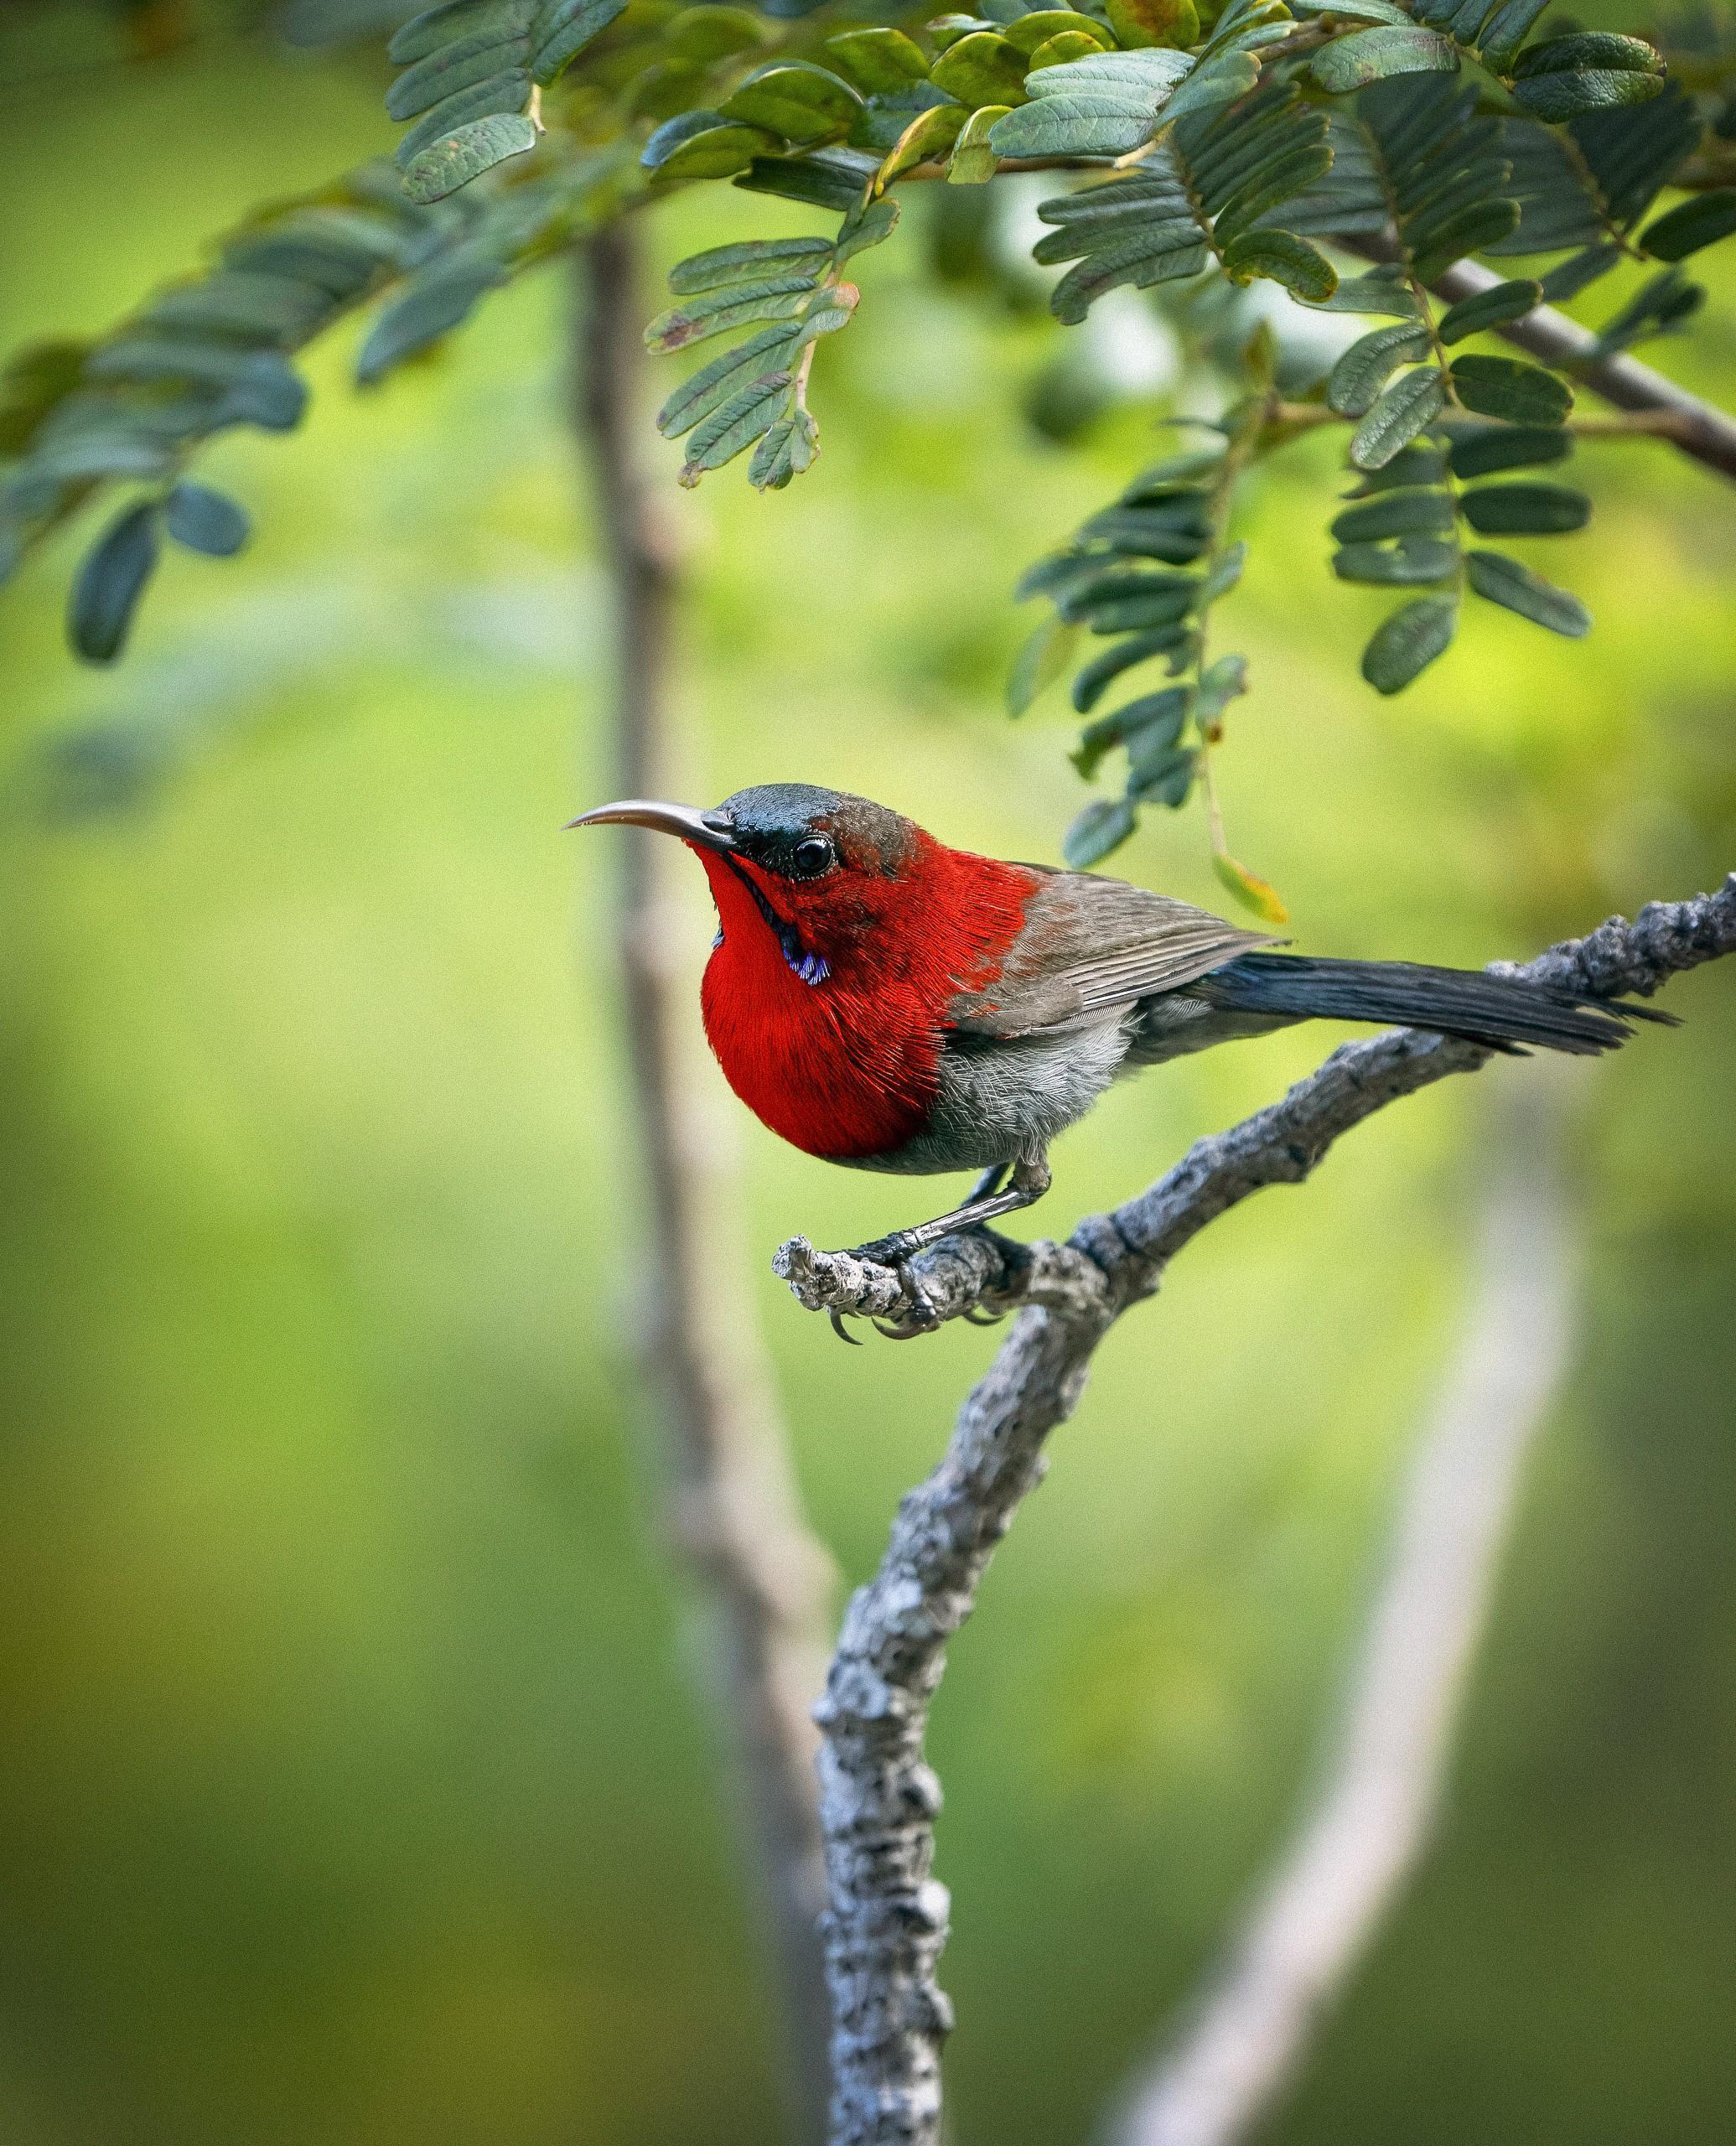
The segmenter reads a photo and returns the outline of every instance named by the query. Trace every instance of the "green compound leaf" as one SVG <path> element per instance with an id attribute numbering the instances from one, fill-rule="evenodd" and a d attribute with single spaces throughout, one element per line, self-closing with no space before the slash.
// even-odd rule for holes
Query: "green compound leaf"
<path id="1" fill-rule="evenodd" d="M 1051 39 L 1036 49 L 1029 60 L 1027 71 L 1035 71 L 1046 67 L 1066 64 L 1106 49 L 1100 40 L 1078 32 L 1066 32 Z"/>
<path id="2" fill-rule="evenodd" d="M 1359 483 L 1345 496 L 1355 500 L 1368 499 L 1391 491 L 1412 488 L 1439 486 L 1444 482 L 1448 464 L 1444 451 L 1429 442 L 1412 443 L 1379 469 L 1361 474 Z"/>
<path id="3" fill-rule="evenodd" d="M 1454 509 L 1451 498 L 1438 490 L 1408 490 L 1386 493 L 1340 513 L 1330 524 L 1330 534 L 1338 543 L 1347 546 L 1402 536 L 1448 534 L 1454 526 Z"/>
<path id="4" fill-rule="evenodd" d="M 678 437 L 728 402 L 743 387 L 767 373 L 785 370 L 792 363 L 805 336 L 806 323 L 769 325 L 698 370 L 671 394 L 658 413 L 656 426 L 664 437 Z"/>
<path id="5" fill-rule="evenodd" d="M 1160 656 L 1169 659 L 1172 671 L 1179 668 L 1192 647 L 1193 632 L 1184 624 L 1177 624 L 1130 636 L 1111 647 L 1081 669 L 1074 680 L 1071 696 L 1076 713 L 1088 713 L 1113 680 L 1128 670 Z"/>
<path id="6" fill-rule="evenodd" d="M 1390 616 L 1376 632 L 1365 649 L 1360 666 L 1363 677 L 1384 696 L 1401 691 L 1450 645 L 1458 624 L 1459 607 L 1455 599 L 1432 596 L 1411 601 Z"/>
<path id="7" fill-rule="evenodd" d="M 802 314 L 819 281 L 811 272 L 763 277 L 755 283 L 729 286 L 701 294 L 685 305 L 668 309 L 649 324 L 645 332 L 647 347 L 654 352 L 667 353 L 713 335 L 754 323 L 790 319 Z"/>
<path id="8" fill-rule="evenodd" d="M 416 281 L 404 295 L 384 308 L 372 326 L 356 359 L 355 376 L 359 386 L 375 386 L 398 365 L 429 347 L 464 321 L 483 295 L 506 282 L 510 271 L 503 264 L 490 262 Z"/>
<path id="9" fill-rule="evenodd" d="M 1526 278 L 1505 281 L 1451 306 L 1439 319 L 1436 331 L 1442 344 L 1450 345 L 1475 333 L 1485 331 L 1523 317 L 1542 302 L 1542 284 Z"/>
<path id="10" fill-rule="evenodd" d="M 235 555 L 245 546 L 250 533 L 250 520 L 243 507 L 226 495 L 205 486 L 185 481 L 175 485 L 165 503 L 163 524 L 172 538 L 184 547 L 210 557 L 225 557 Z"/>
<path id="11" fill-rule="evenodd" d="M 1428 330 L 1420 321 L 1407 320 L 1366 333 L 1342 353 L 1329 376 L 1327 394 L 1329 407 L 1343 415 L 1361 416 L 1368 411 L 1392 372 L 1401 365 L 1420 358 L 1429 350 Z"/>
<path id="12" fill-rule="evenodd" d="M 1329 313 L 1391 315 L 1414 319 L 1417 311 L 1416 300 L 1399 268 L 1376 268 L 1360 277 L 1340 280 L 1332 297 L 1320 303 L 1320 310 Z"/>
<path id="13" fill-rule="evenodd" d="M 759 157 L 781 146 L 779 137 L 765 130 L 726 119 L 718 112 L 696 111 L 680 115 L 660 126 L 645 142 L 640 160 L 642 167 L 660 179 L 686 180 L 734 176 L 749 171 Z"/>
<path id="14" fill-rule="evenodd" d="M 1462 479 L 1470 479 L 1513 469 L 1549 464 L 1566 459 L 1571 449 L 1571 436 L 1561 428 L 1492 425 L 1465 430 L 1454 429 L 1449 456 L 1453 474 Z"/>
<path id="15" fill-rule="evenodd" d="M 72 588 L 68 619 L 70 637 L 76 651 L 86 661 L 101 665 L 114 661 L 122 651 L 139 598 L 157 563 L 159 552 L 158 512 L 154 503 L 146 502 L 125 509 L 112 522 L 82 562 Z"/>
<path id="16" fill-rule="evenodd" d="M 1074 870 L 1086 870 L 1107 856 L 1131 835 L 1137 824 L 1134 808 L 1124 797 L 1113 800 L 1099 799 L 1088 805 L 1067 830 L 1062 845 L 1065 861 Z"/>
<path id="17" fill-rule="evenodd" d="M 1114 37 L 1105 23 L 1091 17 L 1066 9 L 1041 9 L 1014 18 L 1001 27 L 1001 34 L 1020 52 L 1029 58 L 1058 37 L 1085 36 L 1100 49 L 1114 49 Z"/>
<path id="18" fill-rule="evenodd" d="M 402 70 L 387 94 L 389 116 L 416 122 L 398 145 L 396 158 L 408 199 L 422 204 L 443 199 L 495 165 L 534 148 L 540 130 L 533 114 L 533 91 L 554 81 L 580 50 L 622 13 L 627 0 L 453 0 L 412 18 L 391 39 L 388 57 Z"/>
<path id="19" fill-rule="evenodd" d="M 1005 693 L 1007 713 L 1014 718 L 1023 714 L 1036 699 L 1065 671 L 1078 639 L 1078 630 L 1053 614 L 1040 623 L 1023 642 L 1009 674 Z"/>
<path id="20" fill-rule="evenodd" d="M 1164 120 L 1177 120 L 1212 111 L 1235 101 L 1254 89 L 1259 79 L 1259 63 L 1249 54 L 1231 51 L 1202 60 L 1171 96 L 1163 110 Z"/>
<path id="21" fill-rule="evenodd" d="M 782 489 L 795 475 L 808 469 L 818 451 L 818 426 L 806 408 L 797 403 L 768 430 L 749 463 L 749 479 L 755 490 Z"/>
<path id="22" fill-rule="evenodd" d="M 837 212 L 844 212 L 861 204 L 875 179 L 880 159 L 852 148 L 830 148 L 798 158 L 758 155 L 734 183 L 744 190 L 769 194 Z"/>
<path id="23" fill-rule="evenodd" d="M 1059 155 L 1122 155 L 1139 147 L 1155 133 L 1162 106 L 1194 64 L 1189 54 L 1154 47 L 1132 51 L 1105 52 L 1036 71 L 1023 85 L 1029 101 L 997 122 L 989 138 L 998 156 L 1021 158 Z"/>
<path id="24" fill-rule="evenodd" d="M 1231 282 L 1243 286 L 1258 276 L 1277 282 L 1300 301 L 1317 303 L 1330 298 L 1337 286 L 1338 275 L 1328 260 L 1310 242 L 1280 231 L 1253 231 L 1233 240 L 1225 250 L 1222 264 Z"/>
<path id="25" fill-rule="evenodd" d="M 976 32 L 953 44 L 936 60 L 930 75 L 934 86 L 971 109 L 987 105 L 1020 106 L 1025 100 L 1023 55 L 1008 39 L 995 32 Z"/>
<path id="26" fill-rule="evenodd" d="M 1403 376 L 1384 389 L 1354 433 L 1350 448 L 1350 459 L 1359 469 L 1373 470 L 1381 468 L 1436 419 L 1445 403 L 1445 386 L 1438 371 L 1433 365 L 1422 365 Z"/>
<path id="27" fill-rule="evenodd" d="M 1176 809 L 1184 803 L 1191 790 L 1199 759 L 1197 747 L 1151 748 L 1143 733 L 1130 740 L 1127 796 Z"/>
<path id="28" fill-rule="evenodd" d="M 956 184 L 985 184 L 994 177 L 999 162 L 988 142 L 993 126 L 1010 107 L 990 105 L 972 112 L 957 137 L 947 168 L 947 180 Z"/>
<path id="29" fill-rule="evenodd" d="M 1331 564 L 1338 578 L 1360 584 L 1401 586 L 1438 583 L 1457 574 L 1460 556 L 1456 544 L 1427 537 L 1407 538 L 1391 545 L 1365 542 L 1347 544 L 1334 553 Z"/>
<path id="30" fill-rule="evenodd" d="M 1070 758 L 1084 778 L 1091 780 L 1109 752 L 1137 737 L 1148 759 L 1174 747 L 1194 706 L 1194 687 L 1184 685 L 1169 687 L 1140 697 L 1087 724 Z"/>
<path id="31" fill-rule="evenodd" d="M 878 168 L 873 182 L 877 194 L 904 173 L 929 161 L 949 157 L 962 131 L 966 117 L 963 106 L 955 103 L 934 106 L 922 111 L 907 126 Z"/>
<path id="32" fill-rule="evenodd" d="M 1656 260 L 1674 263 L 1736 231 L 1736 189 L 1723 188 L 1700 194 L 1656 219 L 1640 236 L 1640 245 Z"/>
<path id="33" fill-rule="evenodd" d="M 1656 48 L 1641 39 L 1609 33 L 1577 33 L 1540 40 L 1520 54 L 1512 71 L 1517 80 L 1545 75 L 1594 70 L 1609 70 L 1661 75 L 1664 64 Z"/>
<path id="34" fill-rule="evenodd" d="M 686 258 L 669 272 L 670 289 L 678 295 L 688 295 L 782 275 L 798 273 L 817 275 L 832 257 L 832 246 L 823 238 L 795 238 L 738 242 L 715 247 Z"/>
<path id="35" fill-rule="evenodd" d="M 718 107 L 723 117 L 803 147 L 840 138 L 848 132 L 862 105 L 859 97 L 839 76 L 810 63 L 800 61 L 772 62 L 747 77 Z"/>
<path id="36" fill-rule="evenodd" d="M 1506 556 L 1492 551 L 1473 550 L 1466 554 L 1466 572 L 1471 588 L 1480 596 L 1552 631 L 1569 638 L 1582 638 L 1591 630 L 1591 614 L 1577 599 Z"/>
<path id="37" fill-rule="evenodd" d="M 690 436 L 679 481 L 691 489 L 705 472 L 719 468 L 765 434 L 789 410 L 794 382 L 791 372 L 781 371 L 757 376 L 728 398 L 695 428 Z"/>
<path id="38" fill-rule="evenodd" d="M 1520 360 L 1473 355 L 1454 359 L 1450 369 L 1455 395 L 1464 407 L 1474 412 L 1526 427 L 1555 427 L 1566 417 L 1573 406 L 1573 391 L 1567 383 L 1542 368 Z"/>
<path id="39" fill-rule="evenodd" d="M 1076 322 L 1102 293 L 1123 283 L 1142 288 L 1196 274 L 1215 252 L 1238 281 L 1262 273 L 1307 292 L 1329 295 L 1333 272 L 1323 257 L 1291 232 L 1271 228 L 1280 210 L 1331 167 L 1326 117 L 1305 106 L 1294 86 L 1274 84 L 1231 110 L 1198 112 L 1177 121 L 1136 168 L 1111 180 L 1039 205 L 1040 219 L 1056 227 L 1033 249 L 1038 262 L 1076 262 L 1050 296 L 1051 309 L 1064 321 Z"/>
<path id="40" fill-rule="evenodd" d="M 1505 199 L 1469 203 L 1450 213 L 1415 219 L 1406 233 L 1412 247 L 1412 269 L 1420 282 L 1429 283 L 1462 257 L 1492 248 L 1515 231 L 1521 215 L 1516 201 Z"/>
<path id="41" fill-rule="evenodd" d="M 1512 92 L 1516 102 L 1538 119 L 1554 123 L 1625 106 L 1636 106 L 1651 101 L 1665 86 L 1660 75 L 1624 70 L 1588 70 L 1580 72 L 1539 75 L 1515 83 Z"/>
<path id="42" fill-rule="evenodd" d="M 1412 18 L 1390 0 L 1345 0 L 1343 5 L 1337 0 L 1291 0 L 1291 13 L 1300 18 L 1329 13 L 1350 19 L 1412 27 Z"/>
<path id="43" fill-rule="evenodd" d="M 903 32 L 889 26 L 846 31 L 827 39 L 823 49 L 847 74 L 858 88 L 866 94 L 895 92 L 928 79 L 929 62 L 920 47 Z"/>
<path id="44" fill-rule="evenodd" d="M 412 127 L 401 140 L 396 153 L 407 198 L 422 203 L 442 198 L 434 189 L 441 184 L 443 173 L 464 171 L 464 179 L 454 179 L 448 192 L 487 165 L 491 143 L 495 161 L 502 161 L 534 144 L 537 130 L 527 111 L 514 108 L 527 104 L 532 86 L 528 73 L 521 68 L 490 79 L 446 100 Z"/>
<path id="45" fill-rule="evenodd" d="M 1570 489 L 1537 482 L 1477 486 L 1462 494 L 1460 508 L 1470 526 L 1482 535 L 1547 535 L 1569 532 L 1583 527 L 1591 517 L 1591 502 L 1583 494 Z"/>
<path id="46" fill-rule="evenodd" d="M 1315 52 L 1308 65 L 1314 80 L 1330 95 L 1346 94 L 1390 77 L 1428 71 L 1456 73 L 1459 65 L 1459 50 L 1450 40 L 1419 27 L 1383 26 L 1341 37 Z"/>

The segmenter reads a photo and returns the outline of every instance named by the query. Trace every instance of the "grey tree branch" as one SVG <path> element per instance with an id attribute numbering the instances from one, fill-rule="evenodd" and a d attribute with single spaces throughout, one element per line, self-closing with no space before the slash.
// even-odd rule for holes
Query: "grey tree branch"
<path id="1" fill-rule="evenodd" d="M 815 1802 L 813 1701 L 823 1682 L 833 1579 L 832 1560 L 806 1524 L 753 1305 L 738 1281 L 744 1262 L 729 1256 L 739 1234 L 723 1173 L 724 1132 L 705 1107 L 686 979 L 671 975 L 670 951 L 688 938 L 670 911 L 658 843 L 640 830 L 622 830 L 614 918 L 633 1093 L 651 1221 L 642 1355 L 667 1428 L 669 1536 L 693 1580 L 707 1622 L 721 1730 L 733 1741 L 739 1816 L 751 1839 L 759 1907 L 778 1971 L 790 2042 L 794 2134 L 809 2146 L 824 2137 L 830 2018 L 819 1930 L 825 1884 Z M 642 467 L 644 355 L 635 230 L 624 219 L 586 241 L 581 248 L 576 423 L 593 477 L 612 593 L 615 646 L 614 729 L 618 795 L 661 795 L 670 750 L 666 701 L 675 566 L 657 508 L 655 479 Z"/>
<path id="2" fill-rule="evenodd" d="M 1079 1285 L 1065 1303 L 1030 1303 L 961 1412 L 946 1452 L 932 1475 L 904 1499 L 877 1573 L 852 1599 L 820 1708 L 821 1808 L 828 1879 L 827 1948 L 834 2008 L 832 2146 L 936 2146 L 941 2116 L 940 2055 L 951 2014 L 936 1974 L 948 1923 L 949 1896 L 931 1870 L 940 1784 L 923 1758 L 926 1720 L 951 1638 L 966 1620 L 992 1552 L 1045 1469 L 1044 1442 L 1078 1402 L 1096 1348 L 1122 1310 L 1157 1290 L 1168 1261 L 1218 1215 L 1267 1184 L 1302 1182 L 1339 1136 L 1386 1105 L 1452 1073 L 1475 1070 L 1490 1054 L 1477 1047 L 1408 1030 L 1343 1047 L 1278 1102 L 1226 1132 L 1201 1141 L 1161 1180 L 1112 1214 L 1088 1219 L 1048 1264 Z M 1668 977 L 1736 949 L 1736 873 L 1718 893 L 1646 908 L 1631 925 L 1619 918 L 1513 972 L 1603 998 L 1650 993 Z M 894 1318 L 909 1307 L 888 1270 L 820 1253 L 798 1241 L 779 1256 L 806 1304 L 862 1311 L 868 1285 Z M 953 1316 L 985 1303 L 987 1278 L 998 1302 L 1013 1302 L 1045 1262 L 1006 1260 L 989 1247 L 994 1273 L 986 1278 L 972 1256 L 918 1259 L 920 1278 Z"/>
<path id="3" fill-rule="evenodd" d="M 1609 406 L 1650 420 L 1645 429 L 1671 442 L 1683 453 L 1727 478 L 1736 479 L 1736 420 L 1625 352 L 1600 356 L 1593 332 L 1546 304 L 1494 331 L 1536 360 L 1567 372 Z M 1452 303 L 1495 288 L 1504 278 L 1474 260 L 1465 259 L 1433 279 L 1430 288 Z M 1392 244 L 1378 239 L 1341 238 L 1332 242 L 1371 260 L 1386 261 L 1395 257 Z"/>
<path id="4" fill-rule="evenodd" d="M 1574 1263 L 1560 1158 L 1564 1114 L 1560 1068 L 1505 1102 L 1486 1157 L 1474 1257 L 1474 1288 L 1463 1340 L 1407 1472 L 1388 1557 L 1309 1808 L 1257 1892 L 1224 1962 L 1178 2037 L 1134 2089 L 1112 2133 L 1117 2146 L 1236 2146 L 1267 2110 L 1299 2066 L 1321 2014 L 1336 2000 L 1428 1842 L 1447 1772 L 1465 1675 L 1485 1625 L 1524 1460 L 1570 1363 Z"/>
<path id="5" fill-rule="evenodd" d="M 1736 479 L 1736 420 L 1625 352 L 1600 356 L 1593 333 L 1552 307 L 1542 306 L 1496 331 L 1505 339 L 1543 362 L 1567 371 L 1611 407 L 1656 419 L 1649 429 L 1672 442 L 1685 454 L 1728 479 Z M 1453 303 L 1495 287 L 1502 278 L 1479 263 L 1467 259 L 1443 272 L 1432 288 Z"/>

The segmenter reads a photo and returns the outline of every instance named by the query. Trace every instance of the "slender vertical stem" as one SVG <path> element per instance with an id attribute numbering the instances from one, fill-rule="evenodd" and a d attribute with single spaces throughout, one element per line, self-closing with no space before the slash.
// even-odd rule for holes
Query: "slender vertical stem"
<path id="1" fill-rule="evenodd" d="M 675 848 L 635 828 L 613 837 L 619 868 L 614 913 L 633 1096 L 650 1216 L 643 1358 L 665 1421 L 671 1547 L 689 1571 L 708 1630 L 722 1732 L 731 1743 L 740 1812 L 756 1869 L 759 1905 L 780 1974 L 790 2043 L 793 2128 L 806 2146 L 823 2138 L 830 2020 L 819 1926 L 825 1884 L 816 1816 L 811 1704 L 824 1681 L 832 1563 L 806 1524 L 738 1249 L 734 1204 L 719 1165 L 723 1134 L 704 1102 L 696 1008 L 671 975 L 668 949 L 681 937 L 661 876 Z M 586 240 L 580 252 L 574 420 L 593 478 L 614 609 L 615 782 L 621 795 L 661 795 L 670 755 L 666 697 L 676 569 L 638 444 L 648 433 L 634 232 L 621 222 Z"/>

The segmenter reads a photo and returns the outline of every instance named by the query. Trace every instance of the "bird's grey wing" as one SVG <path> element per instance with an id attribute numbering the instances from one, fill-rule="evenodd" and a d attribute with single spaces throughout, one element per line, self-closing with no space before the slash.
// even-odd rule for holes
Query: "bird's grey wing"
<path id="1" fill-rule="evenodd" d="M 949 1024 L 961 1038 L 1002 1039 L 1067 1026 L 1192 982 L 1249 950 L 1280 943 L 1272 934 L 1246 930 L 1192 905 L 1115 879 L 1081 873 L 1047 874 L 1026 908 L 1025 920 L 995 980 L 955 997 L 948 1009 Z"/>

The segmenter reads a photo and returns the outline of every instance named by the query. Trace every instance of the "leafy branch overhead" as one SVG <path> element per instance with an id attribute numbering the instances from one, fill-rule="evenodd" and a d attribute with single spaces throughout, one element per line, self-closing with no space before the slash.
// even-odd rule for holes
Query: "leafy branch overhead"
<path id="1" fill-rule="evenodd" d="M 1096 643 L 1074 679 L 1083 775 L 1117 774 L 1068 837 L 1076 861 L 1106 855 L 1146 806 L 1204 796 L 1219 872 L 1267 915 L 1276 899 L 1225 844 L 1212 769 L 1246 666 L 1205 647 L 1206 624 L 1242 570 L 1241 494 L 1269 456 L 1322 429 L 1337 429 L 1350 485 L 1326 519 L 1336 578 L 1398 595 L 1362 656 L 1370 684 L 1393 693 L 1449 646 L 1472 598 L 1570 637 L 1590 625 L 1583 605 L 1509 544 L 1568 535 L 1590 516 L 1588 494 L 1560 480 L 1580 432 L 1630 427 L 1682 441 L 1681 397 L 1625 355 L 1691 322 L 1703 297 L 1685 263 L 1736 230 L 1728 116 L 1736 107 L 1736 46 L 1696 18 L 1682 82 L 1651 43 L 1599 32 L 1538 35 L 1541 0 L 1084 0 L 1075 8 L 1000 1 L 903 27 L 664 0 L 453 0 L 407 23 L 391 40 L 390 115 L 407 124 L 396 160 L 260 215 L 220 243 L 214 262 L 92 343 L 41 345 L 13 360 L 0 411 L 0 569 L 102 496 L 119 495 L 72 581 L 70 637 L 89 661 L 116 658 L 164 543 L 218 557 L 246 542 L 247 515 L 193 474 L 204 445 L 235 425 L 290 429 L 307 401 L 294 355 L 347 315 L 370 314 L 355 373 L 369 386 L 456 329 L 485 296 L 611 217 L 719 181 L 813 210 L 819 229 L 708 249 L 671 272 L 672 304 L 647 330 L 657 351 L 711 345 L 662 405 L 659 428 L 683 443 L 683 484 L 744 455 L 752 484 L 775 490 L 812 465 L 821 438 L 810 395 L 817 354 L 859 304 L 846 266 L 894 234 L 898 191 L 920 182 L 972 186 L 1039 166 L 1079 175 L 1042 205 L 1035 252 L 1058 320 L 1075 325 L 1112 289 L 1142 291 L 1189 323 L 1215 320 L 1201 376 L 1220 382 L 1206 445 L 1149 469 L 1027 580 L 1053 612 L 1022 652 L 1008 697 L 1020 708 L 1071 666 L 1082 635 Z M 1375 321 L 1307 374 L 1292 308 Z M 1620 368 L 1622 417 L 1586 426 L 1581 405 Z M 1261 280 L 1277 288 L 1258 337 L 1236 295 Z M 1600 316 L 1591 340 L 1541 309 L 1572 303 Z M 1593 287 L 1619 276 L 1618 299 L 1599 304 Z"/>

